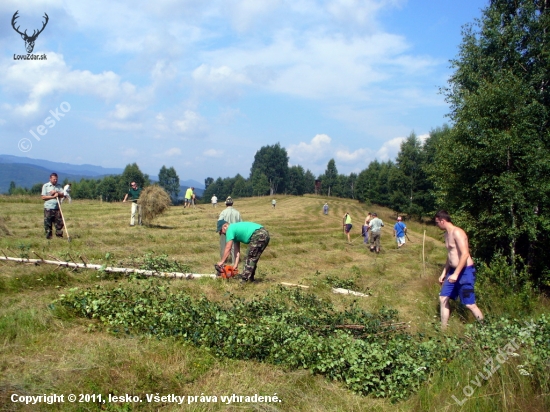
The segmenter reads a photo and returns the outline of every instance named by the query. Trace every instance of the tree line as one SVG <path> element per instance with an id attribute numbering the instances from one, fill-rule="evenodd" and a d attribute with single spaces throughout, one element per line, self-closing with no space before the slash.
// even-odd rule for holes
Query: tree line
<path id="1" fill-rule="evenodd" d="M 115 201 L 121 201 L 128 192 L 131 182 L 136 182 L 139 187 L 143 188 L 152 184 L 149 176 L 141 171 L 137 163 L 127 164 L 122 174 L 118 175 L 110 175 L 100 178 L 95 179 L 91 178 L 84 178 L 79 181 L 72 181 L 65 178 L 61 184 L 63 186 L 71 182 L 71 197 L 75 199 L 99 199 L 110 202 Z M 164 188 L 175 203 L 180 190 L 179 178 L 174 168 L 170 167 L 162 166 L 159 172 L 159 180 L 158 185 Z M 39 183 L 33 185 L 30 189 L 19 187 L 12 180 L 7 194 L 13 195 L 22 194 L 40 195 L 43 184 Z"/>
<path id="2" fill-rule="evenodd" d="M 323 196 L 356 199 L 362 202 L 378 204 L 418 218 L 431 213 L 435 210 L 435 197 L 433 180 L 430 176 L 430 168 L 436 157 L 435 144 L 443 136 L 450 132 L 450 128 L 446 125 L 431 132 L 428 138 L 424 143 L 413 133 L 403 141 L 395 161 L 380 162 L 376 160 L 372 162 L 361 172 L 347 175 L 339 173 L 334 159 L 330 159 L 323 174 L 316 176 L 309 170 L 305 170 L 302 166 L 290 166 L 287 151 L 279 143 L 262 147 L 256 154 L 251 168 L 249 178 L 245 178 L 238 173 L 235 177 L 217 178 L 208 177 L 205 182 L 204 202 L 208 202 L 213 194 L 222 199 L 228 196 L 237 197 L 264 196 L 278 194 L 300 195 L 315 193 Z"/>

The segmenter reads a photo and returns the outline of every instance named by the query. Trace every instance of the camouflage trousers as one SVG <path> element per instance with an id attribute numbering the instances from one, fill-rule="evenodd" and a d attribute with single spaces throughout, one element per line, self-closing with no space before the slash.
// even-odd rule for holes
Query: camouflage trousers
<path id="1" fill-rule="evenodd" d="M 254 280 L 254 277 L 256 270 L 257 263 L 261 255 L 269 243 L 270 239 L 269 233 L 265 228 L 260 228 L 255 231 L 252 235 L 250 240 L 244 265 L 244 269 L 242 275 L 242 280 Z"/>
<path id="2" fill-rule="evenodd" d="M 52 237 L 52 226 L 55 225 L 56 233 L 56 237 L 63 237 L 63 226 L 64 228 L 63 220 L 61 214 L 60 209 L 44 209 L 44 227 L 47 239 Z"/>

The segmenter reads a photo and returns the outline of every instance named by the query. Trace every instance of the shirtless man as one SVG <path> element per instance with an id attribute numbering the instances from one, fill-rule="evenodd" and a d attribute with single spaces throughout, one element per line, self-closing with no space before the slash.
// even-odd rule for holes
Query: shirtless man
<path id="1" fill-rule="evenodd" d="M 469 250 L 468 238 L 464 230 L 456 226 L 451 222 L 451 218 L 445 210 L 439 210 L 435 216 L 435 223 L 440 229 L 445 231 L 445 243 L 448 253 L 446 264 L 440 277 L 439 282 L 442 286 L 440 294 L 440 311 L 442 328 L 446 328 L 450 316 L 449 299 L 455 299 L 458 295 L 461 301 L 473 314 L 479 321 L 483 321 L 483 315 L 475 302 L 474 286 L 475 280 L 475 269 L 473 260 L 470 255 Z"/>

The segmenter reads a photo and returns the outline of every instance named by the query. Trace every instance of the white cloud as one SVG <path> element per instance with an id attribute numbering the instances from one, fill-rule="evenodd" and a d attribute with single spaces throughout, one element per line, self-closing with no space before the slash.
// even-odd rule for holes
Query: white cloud
<path id="1" fill-rule="evenodd" d="M 204 64 L 202 64 L 192 72 L 192 77 L 195 82 L 196 87 L 201 90 L 201 93 L 211 95 L 213 94 L 221 96 L 234 97 L 241 94 L 241 86 L 251 84 L 251 82 L 244 73 L 240 73 L 225 65 L 214 67 Z"/>
<path id="2" fill-rule="evenodd" d="M 211 149 L 209 149 L 203 152 L 204 157 L 205 156 L 215 158 L 221 158 L 223 155 L 223 151 L 219 150 Z"/>
<path id="3" fill-rule="evenodd" d="M 347 150 L 337 150 L 336 153 L 335 159 L 347 163 L 360 162 L 365 161 L 367 156 L 371 155 L 372 151 L 365 149 L 361 148 L 351 152 Z"/>
<path id="4" fill-rule="evenodd" d="M 180 148 L 174 147 L 173 147 L 162 153 L 159 157 L 169 157 L 178 156 L 182 153 Z"/>
<path id="5" fill-rule="evenodd" d="M 333 0 L 328 3 L 327 8 L 328 12 L 337 20 L 345 24 L 351 24 L 356 27 L 365 27 L 373 29 L 378 26 L 377 18 L 377 12 L 384 6 L 384 2 L 380 2 L 364 0 Z"/>
<path id="6" fill-rule="evenodd" d="M 392 160 L 395 159 L 400 150 L 401 145 L 405 138 L 406 137 L 397 137 L 385 142 L 382 146 L 376 153 L 376 158 L 382 161 Z"/>
<path id="7" fill-rule="evenodd" d="M 139 113 L 143 111 L 143 107 L 133 105 L 119 104 L 115 104 L 115 111 L 111 112 L 111 116 L 119 120 L 124 120 L 135 115 L 135 114 Z"/>
<path id="8" fill-rule="evenodd" d="M 111 71 L 105 71 L 99 74 L 95 74 L 87 70 L 71 70 L 66 64 L 62 55 L 49 51 L 47 61 L 27 62 L 23 65 L 11 62 L 0 66 L 0 71 L 4 74 L 0 78 L 0 85 L 4 91 L 16 101 L 24 100 L 20 96 L 26 97 L 26 102 L 13 104 L 13 113 L 24 117 L 32 115 L 44 109 L 41 104 L 43 99 L 57 93 L 84 95 L 100 98 L 107 103 L 117 100 L 140 100 L 144 98 L 138 94 L 135 85 L 122 81 L 120 76 Z"/>
<path id="9" fill-rule="evenodd" d="M 96 123 L 99 129 L 107 130 L 111 130 L 125 132 L 131 132 L 138 131 L 143 129 L 143 124 L 134 122 L 113 121 L 109 120 L 100 120 Z"/>
<path id="10" fill-rule="evenodd" d="M 187 136 L 199 134 L 205 132 L 206 126 L 205 119 L 198 113 L 194 111 L 190 110 L 185 110 L 182 117 L 178 119 L 173 121 L 174 130 L 178 133 Z"/>
<path id="11" fill-rule="evenodd" d="M 224 7 L 229 11 L 233 27 L 240 32 L 244 32 L 252 26 L 262 23 L 264 19 L 268 20 L 274 10 L 283 5 L 283 0 L 224 0 Z"/>
<path id="12" fill-rule="evenodd" d="M 424 134 L 422 134 L 417 136 L 417 137 L 423 145 L 426 141 L 430 136 L 430 134 L 428 133 Z"/>
<path id="13" fill-rule="evenodd" d="M 139 153 L 138 150 L 137 150 L 133 148 L 127 148 L 123 150 L 122 151 L 122 155 L 126 157 L 134 157 L 138 156 Z"/>
<path id="14" fill-rule="evenodd" d="M 289 157 L 294 164 L 304 164 L 302 162 L 320 159 L 324 157 L 329 150 L 332 138 L 325 134 L 318 134 L 314 137 L 313 137 L 310 143 L 301 142 L 296 145 L 290 145 L 287 150 Z"/>

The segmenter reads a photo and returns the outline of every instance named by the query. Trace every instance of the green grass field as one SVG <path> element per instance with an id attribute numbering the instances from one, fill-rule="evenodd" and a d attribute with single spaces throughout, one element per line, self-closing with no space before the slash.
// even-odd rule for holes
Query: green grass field
<path id="1" fill-rule="evenodd" d="M 71 411 L 110 410 L 212 411 L 216 410 L 305 411 L 517 410 L 527 405 L 533 410 L 543 410 L 548 404 L 548 394 L 537 399 L 530 384 L 508 383 L 497 377 L 476 391 L 474 399 L 459 408 L 450 396 L 462 394 L 459 382 L 467 382 L 469 370 L 458 365 L 446 376 L 436 371 L 420 391 L 401 403 L 392 403 L 387 399 L 356 395 L 339 382 L 299 369 L 291 370 L 265 363 L 217 358 L 209 351 L 174 338 L 160 339 L 111 333 L 98 322 L 51 309 L 52 302 L 71 289 L 102 285 L 106 287 L 133 287 L 126 278 L 91 270 L 71 270 L 48 265 L 24 264 L 0 261 L 0 410 L 67 410 Z M 271 208 L 271 198 L 235 199 L 235 205 L 245 221 L 259 222 L 270 232 L 271 240 L 259 263 L 255 283 L 242 285 L 236 280 L 205 279 L 185 280 L 163 279 L 171 288 L 214 301 L 225 301 L 229 293 L 246 299 L 263 294 L 284 282 L 309 286 L 309 291 L 341 309 L 355 301 L 359 307 L 372 313 L 384 307 L 398 309 L 400 322 L 408 322 L 410 333 L 438 336 L 439 319 L 437 278 L 446 257 L 441 231 L 430 225 L 408 222 L 410 242 L 398 251 L 391 231 L 396 217 L 390 210 L 348 200 L 309 196 L 299 197 L 277 196 L 276 210 Z M 197 273 L 211 274 L 219 257 L 219 237 L 215 230 L 217 218 L 224 206 L 199 205 L 195 208 L 172 207 L 149 226 L 129 227 L 130 209 L 129 204 L 79 200 L 62 206 L 71 239 L 44 239 L 42 203 L 38 198 L 0 196 L 0 254 L 7 256 L 66 260 L 122 267 L 137 267 L 149 257 L 165 255 Z M 138 394 L 145 400 L 145 394 L 198 396 L 249 395 L 277 396 L 282 402 L 239 404 L 225 404 L 219 401 L 178 405 L 172 402 L 108 403 L 99 405 L 92 402 L 26 405 L 10 401 L 13 394 L 32 396 L 51 394 Z M 382 249 L 379 255 L 369 252 L 359 233 L 367 211 L 376 211 L 385 223 L 382 235 Z M 369 297 L 359 298 L 331 293 L 327 278 L 351 282 L 358 291 L 368 291 Z M 469 314 L 460 310 L 452 314 L 448 334 L 464 335 L 465 324 L 474 322 Z M 348 244 L 342 229 L 342 216 L 348 210 L 353 218 L 352 243 Z M 322 215 L 322 206 L 328 199 L 330 207 L 329 216 Z M 542 300 L 538 313 L 547 312 L 547 303 Z M 479 303 L 487 315 L 499 315 Z M 480 405 L 493 405 L 496 409 L 479 409 Z"/>

